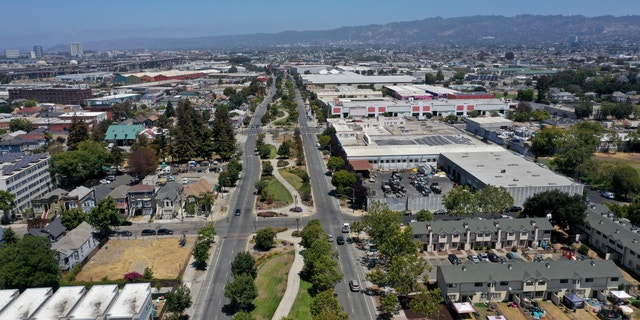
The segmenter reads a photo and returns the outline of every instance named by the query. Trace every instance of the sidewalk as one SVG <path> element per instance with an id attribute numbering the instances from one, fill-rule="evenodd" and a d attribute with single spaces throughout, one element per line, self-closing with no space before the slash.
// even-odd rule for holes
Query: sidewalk
<path id="1" fill-rule="evenodd" d="M 300 242 L 301 238 L 291 236 L 291 231 L 285 231 L 282 236 L 277 237 L 280 239 L 294 243 L 295 255 L 293 263 L 289 271 L 286 290 L 272 318 L 274 320 L 279 320 L 288 315 L 296 299 L 300 286 L 300 273 L 304 265 L 303 258 L 300 251 L 301 251 Z"/>

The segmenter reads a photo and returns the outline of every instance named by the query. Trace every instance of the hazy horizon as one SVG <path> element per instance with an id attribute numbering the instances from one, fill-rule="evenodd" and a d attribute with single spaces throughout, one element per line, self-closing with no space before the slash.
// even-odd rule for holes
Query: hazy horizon
<path id="1" fill-rule="evenodd" d="M 343 27 L 421 20 L 434 17 L 452 18 L 479 15 L 498 15 L 510 17 L 523 14 L 546 15 L 581 15 L 589 17 L 608 15 L 619 16 L 640 14 L 640 1 L 622 0 L 608 2 L 589 0 L 568 0 L 562 1 L 540 0 L 534 4 L 504 0 L 494 0 L 487 2 L 464 0 L 431 3 L 423 0 L 406 0 L 389 5 L 388 1 L 373 0 L 365 1 L 346 1 L 326 0 L 319 5 L 302 1 L 279 1 L 267 4 L 263 1 L 249 0 L 234 2 L 220 2 L 197 0 L 176 3 L 164 0 L 150 1 L 133 1 L 113 0 L 108 3 L 88 1 L 60 2 L 41 0 L 11 1 L 3 5 L 3 18 L 0 22 L 0 49 L 30 50 L 34 45 L 40 45 L 46 49 L 59 44 L 130 38 L 189 38 L 205 36 L 233 35 L 295 31 L 328 30 Z"/>

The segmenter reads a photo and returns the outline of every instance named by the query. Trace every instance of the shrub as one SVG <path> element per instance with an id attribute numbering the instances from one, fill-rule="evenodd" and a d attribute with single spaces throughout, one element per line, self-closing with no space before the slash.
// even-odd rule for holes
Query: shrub
<path id="1" fill-rule="evenodd" d="M 589 251 L 589 247 L 585 244 L 583 244 L 579 247 L 578 252 L 579 254 L 583 255 L 587 255 Z"/>
<path id="2" fill-rule="evenodd" d="M 277 163 L 277 167 L 285 167 L 289 165 L 289 162 L 286 160 L 278 160 Z"/>
<path id="3" fill-rule="evenodd" d="M 130 282 L 134 282 L 144 277 L 144 275 L 134 271 L 135 272 L 131 272 L 124 275 L 124 279 Z"/>

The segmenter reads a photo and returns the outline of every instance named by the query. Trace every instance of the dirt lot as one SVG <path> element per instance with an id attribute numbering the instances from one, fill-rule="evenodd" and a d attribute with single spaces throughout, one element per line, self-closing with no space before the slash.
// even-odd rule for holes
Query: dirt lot
<path id="1" fill-rule="evenodd" d="M 640 153 L 597 153 L 594 155 L 594 159 L 603 161 L 608 162 L 624 162 L 637 169 L 640 170 Z"/>
<path id="2" fill-rule="evenodd" d="M 135 271 L 142 274 L 147 266 L 152 268 L 155 278 L 164 279 L 175 279 L 187 263 L 196 238 L 187 238 L 187 244 L 183 247 L 179 246 L 179 238 L 163 238 L 158 239 L 118 240 L 112 239 L 93 256 L 76 278 L 79 281 L 97 281 L 104 278 L 113 279 L 120 279 L 127 273 Z"/>

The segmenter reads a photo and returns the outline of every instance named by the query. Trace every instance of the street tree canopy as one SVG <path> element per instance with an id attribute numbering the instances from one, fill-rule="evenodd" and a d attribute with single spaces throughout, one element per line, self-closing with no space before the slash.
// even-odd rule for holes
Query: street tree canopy
<path id="1" fill-rule="evenodd" d="M 18 289 L 23 292 L 26 288 L 41 287 L 49 287 L 58 288 L 60 281 L 60 269 L 56 257 L 56 253 L 50 249 L 51 243 L 48 237 L 34 236 L 21 238 L 16 244 L 5 246 L 0 252 L 0 289 Z"/>
<path id="2" fill-rule="evenodd" d="M 551 222 L 561 228 L 565 229 L 582 224 L 586 217 L 586 213 L 587 205 L 583 202 L 581 194 L 572 196 L 558 190 L 552 190 L 539 193 L 526 200 L 524 204 L 523 216 L 528 216 L 545 217 L 551 213 Z"/>
<path id="3" fill-rule="evenodd" d="M 254 258 L 252 257 L 250 253 L 245 251 L 246 252 L 241 252 L 237 254 L 232 263 L 231 267 L 233 276 L 236 276 L 242 274 L 249 274 L 254 280 L 257 275 L 257 269 Z"/>
<path id="4" fill-rule="evenodd" d="M 95 207 L 93 207 L 88 215 L 88 222 L 98 231 L 101 236 L 107 236 L 110 232 L 112 226 L 119 226 L 121 223 L 121 218 L 119 209 L 118 209 L 114 200 L 111 196 L 110 196 L 99 201 Z"/>

